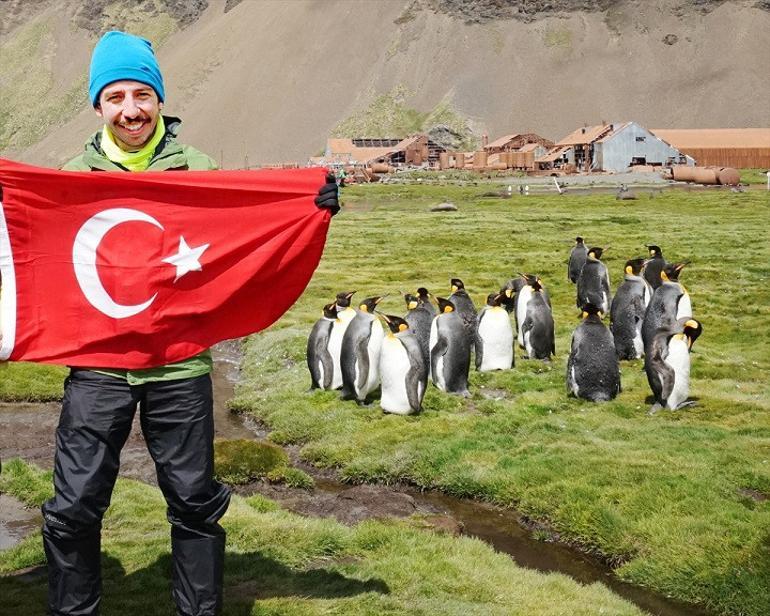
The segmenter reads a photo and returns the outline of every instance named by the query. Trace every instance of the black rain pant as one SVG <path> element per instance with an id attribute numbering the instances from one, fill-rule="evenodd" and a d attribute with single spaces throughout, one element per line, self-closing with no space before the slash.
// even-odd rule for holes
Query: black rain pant
<path id="1" fill-rule="evenodd" d="M 131 386 L 123 379 L 75 368 L 66 380 L 61 416 L 57 430 L 54 475 L 55 496 L 43 505 L 43 538 L 49 573 L 49 611 L 53 616 L 98 615 L 101 594 L 100 539 L 102 518 L 108 506 L 119 469 L 119 455 L 130 433 L 134 415 L 138 404 L 143 434 L 156 467 L 159 486 L 167 503 L 167 518 L 170 523 L 173 566 L 172 592 L 179 616 L 207 616 L 219 613 L 221 607 L 225 530 L 217 523 L 229 505 L 230 491 L 213 479 L 213 441 L 214 433 L 212 388 L 210 375 Z"/>

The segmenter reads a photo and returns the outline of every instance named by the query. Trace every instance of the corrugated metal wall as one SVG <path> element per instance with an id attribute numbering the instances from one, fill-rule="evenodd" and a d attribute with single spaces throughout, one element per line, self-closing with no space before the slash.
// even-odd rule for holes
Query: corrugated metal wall
<path id="1" fill-rule="evenodd" d="M 770 169 L 770 148 L 685 148 L 683 152 L 693 157 L 699 166 L 714 166 L 740 168 Z"/>
<path id="2" fill-rule="evenodd" d="M 630 165 L 633 158 L 644 158 L 647 164 L 665 164 L 668 160 L 680 156 L 680 151 L 670 146 L 642 127 L 632 122 L 605 140 L 596 143 L 594 161 L 599 169 L 618 172 L 625 171 Z M 696 158 L 700 165 L 700 160 Z"/>

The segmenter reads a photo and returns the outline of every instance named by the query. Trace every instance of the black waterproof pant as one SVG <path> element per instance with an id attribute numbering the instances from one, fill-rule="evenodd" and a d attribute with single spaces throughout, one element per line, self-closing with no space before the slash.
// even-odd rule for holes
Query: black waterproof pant
<path id="1" fill-rule="evenodd" d="M 52 615 L 98 615 L 101 592 L 100 551 L 101 522 L 109 503 L 118 472 L 120 452 L 129 436 L 134 415 L 138 404 L 143 434 L 156 467 L 159 486 L 167 502 L 167 517 L 170 523 L 173 566 L 172 592 L 179 615 L 204 616 L 218 614 L 221 604 L 225 532 L 218 522 L 228 507 L 230 494 L 226 487 L 213 480 L 213 443 L 214 429 L 211 379 L 210 375 L 131 386 L 125 380 L 86 370 L 73 369 L 66 380 L 62 411 L 57 431 L 54 476 L 55 496 L 43 505 L 43 537 L 49 572 L 49 610 Z"/>

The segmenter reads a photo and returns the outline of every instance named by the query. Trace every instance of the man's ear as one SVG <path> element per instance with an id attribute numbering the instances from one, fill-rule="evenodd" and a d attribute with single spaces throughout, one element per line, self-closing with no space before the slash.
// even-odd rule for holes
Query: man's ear
<path id="1" fill-rule="evenodd" d="M 94 107 L 94 110 L 97 116 L 101 118 L 103 117 L 101 106 L 98 102 Z"/>
<path id="2" fill-rule="evenodd" d="M 164 103 L 161 101 L 159 101 L 158 106 L 159 110 L 162 110 L 164 106 Z"/>

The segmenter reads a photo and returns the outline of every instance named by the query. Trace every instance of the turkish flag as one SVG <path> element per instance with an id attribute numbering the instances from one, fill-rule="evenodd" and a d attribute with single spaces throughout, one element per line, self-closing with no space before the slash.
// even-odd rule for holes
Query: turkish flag
<path id="1" fill-rule="evenodd" d="M 0 159 L 0 272 L 3 286 L 0 296 L 1 359 L 62 364 L 73 366 L 134 369 L 158 366 L 188 358 L 225 339 L 243 336 L 264 329 L 278 319 L 302 294 L 321 258 L 330 219 L 330 211 L 316 207 L 313 200 L 325 179 L 325 169 L 234 171 L 178 171 L 134 173 L 68 172 L 39 168 Z"/>

